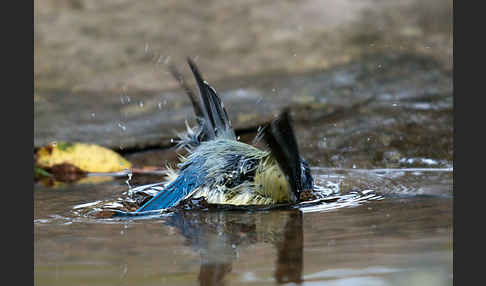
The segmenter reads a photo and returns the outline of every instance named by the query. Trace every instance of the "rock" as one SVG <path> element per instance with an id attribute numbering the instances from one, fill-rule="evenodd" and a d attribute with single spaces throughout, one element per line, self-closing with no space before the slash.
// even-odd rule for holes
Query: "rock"
<path id="1" fill-rule="evenodd" d="M 313 156 L 323 163 L 333 163 L 328 159 L 338 154 L 354 160 L 339 160 L 345 166 L 353 166 L 352 161 L 368 160 L 365 166 L 374 165 L 373 160 L 384 157 L 377 153 L 393 148 L 407 156 L 414 157 L 431 154 L 452 160 L 452 81 L 451 72 L 443 70 L 435 60 L 407 54 L 377 54 L 364 57 L 357 61 L 324 71 L 313 71 L 301 74 L 278 74 L 228 79 L 224 81 L 210 82 L 221 95 L 237 133 L 255 131 L 259 125 L 268 122 L 285 107 L 290 107 L 302 150 L 308 154 L 319 153 Z M 120 93 L 38 94 L 35 104 L 34 146 L 39 147 L 54 141 L 88 142 L 121 151 L 172 146 L 177 133 L 185 131 L 184 120 L 195 124 L 190 102 L 181 89 L 156 92 Z M 359 160 L 352 155 L 367 154 Z M 201 66 L 204 77 L 209 77 Z M 325 137 L 326 144 L 319 143 Z"/>

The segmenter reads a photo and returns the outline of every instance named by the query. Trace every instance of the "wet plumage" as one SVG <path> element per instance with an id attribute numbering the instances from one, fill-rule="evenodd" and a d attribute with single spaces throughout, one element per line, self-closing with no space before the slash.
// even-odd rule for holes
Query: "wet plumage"
<path id="1" fill-rule="evenodd" d="M 171 72 L 179 81 L 191 100 L 199 125 L 196 129 L 188 127 L 185 134 L 180 135 L 179 147 L 186 149 L 189 153 L 178 165 L 178 170 L 173 172 L 168 182 L 163 183 L 164 188 L 149 201 L 139 208 L 136 212 L 142 212 L 166 209 L 175 206 L 182 200 L 189 198 L 198 198 L 203 197 L 208 203 L 215 204 L 244 205 L 268 205 L 286 203 L 294 203 L 298 201 L 300 192 L 305 189 L 312 189 L 312 179 L 307 162 L 299 156 L 296 140 L 290 122 L 288 112 L 284 112 L 273 122 L 262 129 L 257 138 L 266 142 L 270 150 L 261 150 L 251 145 L 237 141 L 235 134 L 223 104 L 216 92 L 202 77 L 193 60 L 187 59 L 198 86 L 199 100 L 173 66 Z"/>

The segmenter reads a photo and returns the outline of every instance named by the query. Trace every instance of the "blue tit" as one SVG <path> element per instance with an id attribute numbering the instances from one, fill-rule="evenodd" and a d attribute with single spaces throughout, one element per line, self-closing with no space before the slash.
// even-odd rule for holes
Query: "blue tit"
<path id="1" fill-rule="evenodd" d="M 240 206 L 256 205 L 265 206 L 280 204 L 289 204 L 298 202 L 300 193 L 304 190 L 313 189 L 313 181 L 309 165 L 299 154 L 297 142 L 290 122 L 289 111 L 284 111 L 274 120 L 259 131 L 257 138 L 266 142 L 269 150 L 261 150 L 251 145 L 238 141 L 221 99 L 216 92 L 201 75 L 197 66 L 192 60 L 188 58 L 188 63 L 197 83 L 199 99 L 185 83 L 180 73 L 172 66 L 171 72 L 178 80 L 190 98 L 199 125 L 195 130 L 187 126 L 187 133 L 182 135 L 178 145 L 188 150 L 188 155 L 181 158 L 178 171 L 171 170 L 172 174 L 157 194 L 139 208 L 135 213 L 140 213 L 165 209 L 173 207 L 183 200 L 191 198 L 203 198 L 210 204 L 220 204 Z"/>

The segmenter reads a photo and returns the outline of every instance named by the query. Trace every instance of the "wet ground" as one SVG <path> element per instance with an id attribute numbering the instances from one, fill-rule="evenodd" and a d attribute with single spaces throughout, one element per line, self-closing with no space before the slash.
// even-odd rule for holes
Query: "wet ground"
<path id="1" fill-rule="evenodd" d="M 291 108 L 301 146 L 309 154 L 308 158 L 327 156 L 323 166 L 353 167 L 343 157 L 353 161 L 360 167 L 398 165 L 398 160 L 404 157 L 442 158 L 450 162 L 452 158 L 452 74 L 433 59 L 408 53 L 370 54 L 352 62 L 323 71 L 317 70 L 299 74 L 263 74 L 258 76 L 210 82 L 221 95 L 233 125 L 239 135 L 255 132 L 259 126 L 269 121 L 286 106 Z M 81 141 L 103 145 L 122 152 L 172 146 L 171 141 L 177 138 L 177 132 L 185 132 L 185 119 L 194 125 L 194 116 L 190 102 L 181 87 L 173 90 L 154 92 L 124 93 L 92 93 L 70 94 L 47 93 L 37 97 L 35 107 L 34 143 L 36 148 L 54 141 Z M 200 67 L 210 81 L 211 75 L 205 72 L 205 66 Z M 358 158 L 358 153 L 367 154 L 368 158 Z M 184 63 L 179 69 L 188 69 Z M 190 77 L 187 82 L 194 84 Z"/>
<path id="2" fill-rule="evenodd" d="M 88 177 L 75 184 L 34 185 L 34 273 L 36 285 L 272 285 L 289 282 L 305 285 L 453 285 L 453 97 L 452 72 L 452 1 L 308 1 L 304 3 L 284 1 L 275 6 L 258 1 L 222 5 L 218 2 L 168 1 L 149 3 L 126 1 L 50 1 L 35 2 L 35 41 L 34 148 L 56 141 L 81 141 L 103 145 L 119 152 L 136 167 L 165 165 L 177 159 L 172 140 L 176 133 L 184 130 L 184 120 L 194 121 L 190 103 L 167 71 L 168 64 L 173 63 L 193 82 L 182 58 L 193 56 L 205 77 L 221 95 L 240 140 L 251 143 L 258 127 L 286 107 L 290 108 L 301 153 L 311 164 L 320 197 L 288 208 L 260 211 L 197 210 L 172 213 L 148 219 L 122 220 L 93 218 L 82 211 L 91 203 L 112 201 L 126 195 L 130 187 L 161 181 L 161 176 Z"/>

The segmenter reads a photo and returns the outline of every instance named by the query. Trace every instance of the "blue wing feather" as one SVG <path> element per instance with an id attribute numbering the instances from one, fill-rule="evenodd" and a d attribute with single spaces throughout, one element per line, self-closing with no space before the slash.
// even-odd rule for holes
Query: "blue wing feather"
<path id="1" fill-rule="evenodd" d="M 182 200 L 192 194 L 195 189 L 201 185 L 205 181 L 206 173 L 202 168 L 203 161 L 199 160 L 192 160 L 194 161 L 185 162 L 188 164 L 183 164 L 177 178 L 157 194 L 150 200 L 139 208 L 136 212 L 141 212 L 164 209 L 172 207 L 176 205 Z"/>
<path id="2" fill-rule="evenodd" d="M 150 200 L 138 209 L 136 212 L 141 212 L 164 209 L 175 206 L 178 202 L 182 200 L 188 195 L 196 188 L 195 179 L 194 177 L 190 178 L 183 176 L 179 176 L 175 181 L 168 185 L 165 189 L 161 191 Z"/>

